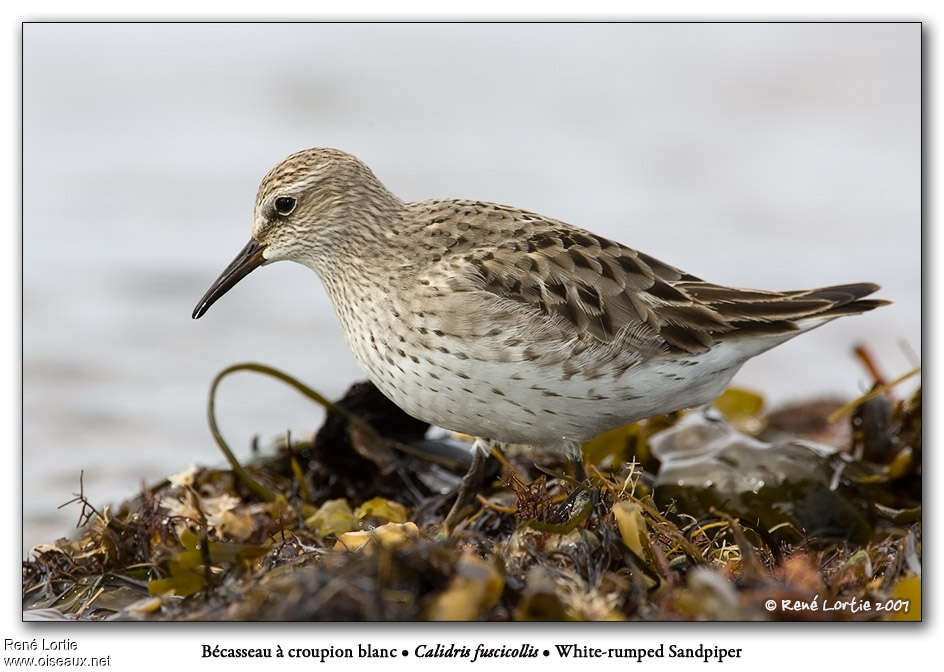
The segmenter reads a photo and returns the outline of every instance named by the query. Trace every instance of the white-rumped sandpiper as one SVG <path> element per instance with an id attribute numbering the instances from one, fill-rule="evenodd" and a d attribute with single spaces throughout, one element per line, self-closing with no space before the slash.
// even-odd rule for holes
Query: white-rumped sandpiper
<path id="1" fill-rule="evenodd" d="M 490 440 L 559 448 L 580 466 L 580 443 L 600 433 L 645 417 L 703 404 L 718 396 L 746 360 L 834 318 L 870 310 L 888 302 L 862 298 L 879 288 L 870 282 L 786 292 L 731 288 L 707 282 L 643 253 L 558 220 L 505 205 L 469 200 L 400 201 L 356 157 L 334 149 L 314 148 L 291 155 L 265 175 L 256 197 L 250 241 L 199 301 L 192 316 L 197 318 L 253 268 L 287 259 L 314 269 L 325 285 L 351 349 L 373 383 L 405 412 L 430 423 L 478 437 L 473 462 L 446 523 L 454 523 L 475 492 Z"/>

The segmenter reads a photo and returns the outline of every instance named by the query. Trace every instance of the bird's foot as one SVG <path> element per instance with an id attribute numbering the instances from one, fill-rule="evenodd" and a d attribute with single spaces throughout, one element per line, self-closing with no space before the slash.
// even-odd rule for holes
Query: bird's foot
<path id="1" fill-rule="evenodd" d="M 468 508 L 482 488 L 486 469 L 486 464 L 490 449 L 490 443 L 484 439 L 476 438 L 473 450 L 473 459 L 468 471 L 460 484 L 456 500 L 442 524 L 442 530 L 447 537 L 454 528 L 465 516 Z"/>
<path id="2" fill-rule="evenodd" d="M 585 483 L 588 479 L 584 464 L 582 449 L 580 443 L 575 441 L 568 441 L 565 445 L 565 449 L 568 461 L 573 472 L 573 476 L 576 481 L 581 484 Z"/>

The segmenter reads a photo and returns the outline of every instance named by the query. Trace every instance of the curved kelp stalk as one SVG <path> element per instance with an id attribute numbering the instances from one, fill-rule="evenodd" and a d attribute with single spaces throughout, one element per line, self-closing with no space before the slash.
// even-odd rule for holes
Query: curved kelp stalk
<path id="1" fill-rule="evenodd" d="M 323 407 L 329 412 L 334 413 L 349 420 L 353 419 L 349 413 L 331 402 L 314 390 L 291 376 L 274 368 L 261 364 L 248 362 L 231 365 L 218 373 L 212 381 L 208 396 L 207 415 L 209 427 L 215 441 L 231 466 L 235 475 L 254 493 L 264 501 L 273 502 L 278 495 L 260 483 L 249 474 L 236 458 L 221 435 L 215 416 L 215 398 L 218 385 L 227 376 L 238 371 L 250 371 L 269 376 L 284 382 Z"/>

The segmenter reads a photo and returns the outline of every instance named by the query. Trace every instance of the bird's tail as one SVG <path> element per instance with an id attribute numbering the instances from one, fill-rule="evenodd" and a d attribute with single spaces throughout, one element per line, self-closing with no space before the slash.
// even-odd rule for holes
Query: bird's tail
<path id="1" fill-rule="evenodd" d="M 864 298 L 881 288 L 873 283 L 855 283 L 825 287 L 815 289 L 779 292 L 731 288 L 702 282 L 684 282 L 676 285 L 720 315 L 727 323 L 726 332 L 733 336 L 751 336 L 767 334 L 774 336 L 782 336 L 784 340 L 840 316 L 858 314 L 891 303 L 885 300 Z"/>
<path id="2" fill-rule="evenodd" d="M 891 303 L 890 301 L 881 299 L 866 299 L 862 298 L 879 290 L 880 286 L 873 283 L 854 283 L 843 285 L 839 285 L 790 293 L 798 297 L 827 301 L 832 304 L 823 310 L 816 311 L 810 316 L 823 317 L 835 317 L 862 313 Z"/>

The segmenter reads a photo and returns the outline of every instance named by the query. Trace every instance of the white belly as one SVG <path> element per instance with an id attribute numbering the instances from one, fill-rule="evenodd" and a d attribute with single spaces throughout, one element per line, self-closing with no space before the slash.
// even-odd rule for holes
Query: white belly
<path id="1" fill-rule="evenodd" d="M 650 416 L 706 403 L 720 394 L 744 361 L 722 343 L 706 353 L 673 361 L 663 359 L 635 364 L 621 371 L 619 365 L 586 375 L 578 363 L 527 361 L 520 352 L 503 351 L 505 361 L 485 361 L 462 355 L 461 345 L 442 345 L 449 353 L 425 348 L 411 350 L 404 344 L 374 350 L 368 338 L 354 350 L 373 383 L 403 410 L 417 418 L 451 430 L 505 442 L 549 445 L 567 441 L 585 441 L 603 432 Z"/>
<path id="2" fill-rule="evenodd" d="M 619 345 L 586 347 L 553 336 L 560 332 L 506 320 L 504 330 L 498 329 L 494 316 L 484 315 L 473 306 L 433 312 L 419 300 L 407 305 L 387 296 L 388 302 L 352 301 L 337 312 L 351 348 L 373 383 L 391 400 L 412 416 L 451 430 L 503 442 L 552 445 L 567 441 L 585 441 L 603 432 L 651 416 L 703 404 L 718 396 L 746 360 L 786 338 L 740 345 L 720 342 L 704 353 L 669 357 L 663 354 L 641 361 L 639 354 Z"/>

